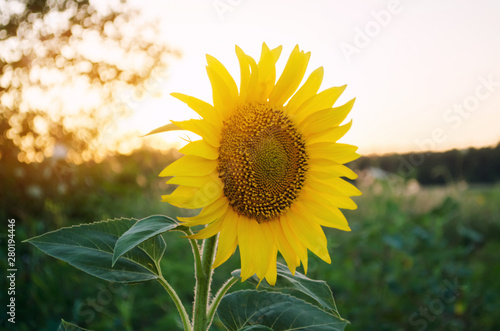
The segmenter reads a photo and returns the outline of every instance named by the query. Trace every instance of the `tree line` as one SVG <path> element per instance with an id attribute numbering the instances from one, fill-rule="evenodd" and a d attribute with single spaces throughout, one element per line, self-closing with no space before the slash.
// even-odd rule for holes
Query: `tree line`
<path id="1" fill-rule="evenodd" d="M 364 156 L 351 163 L 351 167 L 360 170 L 365 170 L 371 168 L 378 168 L 384 171 L 395 174 L 406 179 L 415 178 L 420 184 L 427 185 L 439 185 L 462 181 L 469 183 L 493 183 L 500 182 L 500 143 L 495 147 L 471 148 L 459 150 L 455 149 L 443 152 L 415 152 L 403 154 L 394 154 L 378 156 Z"/>

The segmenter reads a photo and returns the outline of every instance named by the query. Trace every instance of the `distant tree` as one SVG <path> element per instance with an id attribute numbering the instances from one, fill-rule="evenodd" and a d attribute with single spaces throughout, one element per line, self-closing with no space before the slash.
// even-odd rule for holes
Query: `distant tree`
<path id="1" fill-rule="evenodd" d="M 495 147 L 485 147 L 480 149 L 472 148 L 460 150 L 455 149 L 444 152 L 427 152 L 399 154 L 392 154 L 380 156 L 364 156 L 350 164 L 352 168 L 362 170 L 372 167 L 376 167 L 388 172 L 394 173 L 406 179 L 416 178 L 422 185 L 440 185 L 454 183 L 460 181 L 465 181 L 469 183 L 483 183 L 488 184 L 500 182 L 500 143 Z"/>
<path id="2" fill-rule="evenodd" d="M 120 117 L 129 114 L 126 98 L 139 98 L 146 90 L 156 88 L 150 83 L 162 76 L 167 64 L 167 57 L 180 55 L 157 40 L 159 32 L 154 22 L 146 20 L 139 11 L 130 7 L 123 1 L 116 1 L 105 5 L 96 1 L 97 8 L 85 0 L 13 0 L 0 2 L 0 159 L 10 157 L 25 162 L 39 161 L 58 153 L 77 163 L 104 156 L 97 142 L 112 129 L 112 124 Z"/>

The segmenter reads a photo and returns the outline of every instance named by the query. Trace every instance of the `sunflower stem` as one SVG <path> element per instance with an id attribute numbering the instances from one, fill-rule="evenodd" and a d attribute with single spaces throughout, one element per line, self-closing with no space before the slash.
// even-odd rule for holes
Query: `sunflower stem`
<path id="1" fill-rule="evenodd" d="M 158 280 L 165 289 L 170 296 L 174 302 L 181 318 L 183 325 L 185 331 L 192 331 L 192 328 L 190 322 L 189 317 L 186 310 L 181 301 L 178 295 L 174 289 L 171 286 L 164 278 L 161 274 Z"/>
<path id="2" fill-rule="evenodd" d="M 210 326 L 212 322 L 215 315 L 216 310 L 222 298 L 233 285 L 237 282 L 239 278 L 235 277 L 231 277 L 233 278 L 228 279 L 215 295 L 213 300 L 209 307 L 208 312 L 208 326 Z"/>
<path id="3" fill-rule="evenodd" d="M 201 270 L 202 267 L 201 262 L 201 257 L 200 248 L 196 240 L 191 238 L 188 238 L 192 248 L 195 264 L 195 272 L 197 272 L 197 270 Z M 193 234 L 192 229 L 188 228 L 183 230 L 184 233 L 188 236 L 194 235 Z"/>
<path id="4" fill-rule="evenodd" d="M 195 270 L 196 276 L 195 298 L 193 316 L 193 331 L 206 331 L 208 328 L 208 305 L 210 293 L 210 287 L 212 279 L 213 270 L 211 268 L 215 253 L 215 248 L 217 241 L 216 235 L 203 241 L 201 264 L 201 268 Z"/>

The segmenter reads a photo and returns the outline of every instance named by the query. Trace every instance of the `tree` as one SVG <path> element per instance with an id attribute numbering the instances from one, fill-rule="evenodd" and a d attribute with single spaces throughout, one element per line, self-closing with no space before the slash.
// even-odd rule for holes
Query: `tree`
<path id="1" fill-rule="evenodd" d="M 56 154 L 76 163 L 105 157 L 105 149 L 119 149 L 118 143 L 126 138 L 109 139 L 109 132 L 114 130 L 113 123 L 120 117 L 129 114 L 126 99 L 141 97 L 146 90 L 155 89 L 167 66 L 167 59 L 172 56 L 180 56 L 178 52 L 170 50 L 164 43 L 158 42 L 158 30 L 155 22 L 147 21 L 138 10 L 132 8 L 122 1 L 104 5 L 83 0 L 15 0 L 0 2 L 0 158 L 15 158 L 24 162 L 41 161 Z M 103 148 L 103 137 L 107 134 L 107 147 Z"/>

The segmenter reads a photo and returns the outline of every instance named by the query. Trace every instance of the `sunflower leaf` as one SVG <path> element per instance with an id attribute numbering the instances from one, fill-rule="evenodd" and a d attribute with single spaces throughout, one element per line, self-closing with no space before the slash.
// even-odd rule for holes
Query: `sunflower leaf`
<path id="1" fill-rule="evenodd" d="M 264 279 L 260 284 L 259 288 L 271 291 L 284 291 L 287 293 L 300 294 L 300 298 L 334 315 L 339 319 L 343 320 L 338 311 L 335 302 L 331 289 L 325 281 L 319 280 L 313 280 L 298 272 L 292 275 L 287 266 L 277 262 L 277 280 L 275 286 L 270 286 Z M 247 281 L 255 285 L 259 284 L 258 278 L 255 275 L 247 280 Z M 231 272 L 234 277 L 240 277 L 240 269 Z"/>
<path id="2" fill-rule="evenodd" d="M 121 256 L 140 244 L 151 238 L 161 234 L 165 232 L 174 230 L 179 228 L 179 223 L 170 217 L 161 215 L 153 215 L 140 220 L 125 232 L 116 242 L 114 247 L 113 266 Z M 154 254 L 150 256 L 154 261 L 158 262 L 163 255 L 165 246 L 161 251 L 155 250 L 155 247 L 151 247 L 151 252 Z"/>
<path id="3" fill-rule="evenodd" d="M 77 268 L 92 275 L 107 281 L 125 283 L 133 283 L 157 279 L 159 275 L 156 261 L 151 257 L 156 257 L 165 250 L 165 242 L 161 236 L 157 236 L 150 239 L 129 251 L 117 260 L 112 268 L 113 249 L 119 237 L 134 225 L 138 220 L 122 218 L 113 220 L 103 221 L 63 228 L 26 240 L 46 254 L 64 261 Z"/>
<path id="4" fill-rule="evenodd" d="M 236 330 L 268 330 L 267 328 L 274 330 L 288 330 L 335 331 L 344 330 L 348 322 L 339 319 L 335 316 L 308 303 L 295 297 L 286 294 L 252 290 L 235 291 L 227 295 L 222 299 L 218 309 L 218 316 L 226 328 L 231 331 Z"/>
<path id="5" fill-rule="evenodd" d="M 240 331 L 273 331 L 273 329 L 269 327 L 261 325 L 250 325 L 252 326 L 247 326 L 239 330 Z"/>
<path id="6" fill-rule="evenodd" d="M 90 330 L 83 328 L 80 327 L 72 323 L 68 322 L 63 319 L 61 319 L 61 322 L 57 330 L 58 331 L 90 331 Z"/>

